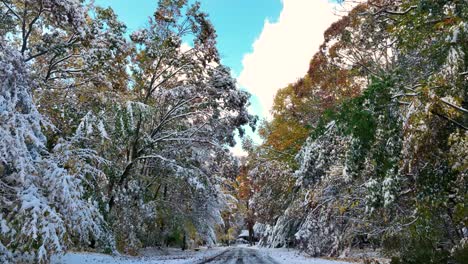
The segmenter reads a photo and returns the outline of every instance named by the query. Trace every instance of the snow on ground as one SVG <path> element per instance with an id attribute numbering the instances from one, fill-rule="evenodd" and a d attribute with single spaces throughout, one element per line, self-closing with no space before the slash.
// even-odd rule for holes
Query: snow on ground
<path id="1" fill-rule="evenodd" d="M 61 257 L 55 255 L 52 259 L 52 264 L 152 264 L 185 264 L 206 263 L 217 263 L 221 261 L 224 263 L 237 263 L 242 256 L 242 263 L 257 263 L 257 261 L 262 261 L 262 263 L 272 263 L 272 259 L 279 264 L 350 264 L 350 262 L 327 260 L 315 258 L 311 258 L 301 254 L 298 250 L 281 248 L 277 249 L 240 246 L 241 248 L 232 247 L 228 248 L 224 247 L 219 247 L 208 249 L 204 248 L 199 251 L 188 250 L 182 251 L 179 249 L 161 249 L 151 248 L 142 250 L 141 256 L 135 257 L 121 255 L 119 256 L 114 256 L 96 253 L 70 252 Z M 239 254 L 243 250 L 250 254 Z"/>
<path id="2" fill-rule="evenodd" d="M 338 261 L 307 257 L 298 250 L 294 249 L 282 248 L 262 248 L 252 247 L 259 250 L 260 254 L 266 256 L 270 256 L 274 260 L 280 264 L 350 264 L 350 262 Z"/>
<path id="3" fill-rule="evenodd" d="M 149 249 L 145 249 L 141 252 L 141 256 L 136 257 L 121 255 L 119 256 L 85 252 L 72 252 L 68 253 L 63 256 L 53 256 L 51 263 L 54 264 L 127 264 L 188 264 L 195 263 L 221 253 L 221 252 L 227 248 L 217 247 L 216 248 L 206 249 L 202 249 L 198 251 L 189 250 L 183 251 L 179 249 L 157 249 L 153 248 Z"/>

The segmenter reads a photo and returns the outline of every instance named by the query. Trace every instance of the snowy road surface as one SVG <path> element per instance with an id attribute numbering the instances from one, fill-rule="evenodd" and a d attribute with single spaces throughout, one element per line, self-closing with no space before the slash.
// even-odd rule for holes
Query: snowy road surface
<path id="1" fill-rule="evenodd" d="M 302 254 L 298 250 L 281 248 L 265 248 L 238 246 L 240 247 L 220 247 L 208 249 L 204 248 L 198 251 L 189 250 L 185 251 L 170 248 L 164 249 L 149 248 L 142 251 L 140 256 L 136 257 L 121 255 L 108 255 L 96 253 L 84 252 L 70 252 L 62 256 L 56 256 L 52 257 L 51 264 L 222 264 L 319 264 L 351 264 L 346 262 L 328 260 L 308 257 Z"/>
<path id="2" fill-rule="evenodd" d="M 207 263 L 212 264 L 272 264 L 280 264 L 275 261 L 269 256 L 260 254 L 258 250 L 249 248 L 241 247 L 233 247 L 235 248 L 230 248 L 224 251 L 220 254 L 198 263 L 199 264 L 203 264 Z"/>

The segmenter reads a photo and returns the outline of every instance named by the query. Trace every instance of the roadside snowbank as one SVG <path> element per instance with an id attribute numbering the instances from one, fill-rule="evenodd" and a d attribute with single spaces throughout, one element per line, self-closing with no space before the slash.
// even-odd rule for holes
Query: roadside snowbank
<path id="1" fill-rule="evenodd" d="M 142 256 L 134 257 L 121 255 L 119 256 L 85 252 L 70 252 L 62 256 L 53 256 L 52 259 L 51 264 L 124 264 L 192 264 L 213 256 L 222 252 L 226 248 L 219 247 L 208 249 L 202 249 L 198 251 L 189 250 L 183 251 L 179 249 L 145 249 L 141 251 Z"/>

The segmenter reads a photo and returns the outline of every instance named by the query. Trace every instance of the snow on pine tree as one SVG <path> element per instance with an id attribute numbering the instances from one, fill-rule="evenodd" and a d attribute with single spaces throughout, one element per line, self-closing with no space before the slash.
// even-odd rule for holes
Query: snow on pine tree
<path id="1" fill-rule="evenodd" d="M 70 155 L 71 148 L 65 140 L 52 151 L 46 149 L 46 138 L 43 133 L 43 127 L 52 128 L 47 120 L 38 112 L 31 95 L 36 85 L 28 76 L 28 67 L 24 62 L 21 53 L 10 47 L 2 40 L 0 45 L 0 139 L 0 181 L 2 188 L 0 204 L 1 210 L 0 218 L 1 226 L 0 240 L 4 261 L 27 259 L 42 262 L 47 261 L 51 254 L 65 251 L 74 239 L 87 243 L 90 238 L 97 239 L 101 234 L 101 217 L 93 203 L 84 199 L 83 181 L 85 173 L 91 172 L 83 160 L 93 153 L 82 152 L 83 155 Z"/>

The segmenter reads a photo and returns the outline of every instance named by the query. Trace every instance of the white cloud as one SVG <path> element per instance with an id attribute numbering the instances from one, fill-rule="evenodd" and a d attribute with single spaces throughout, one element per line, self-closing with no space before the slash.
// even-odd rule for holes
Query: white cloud
<path id="1" fill-rule="evenodd" d="M 325 0 L 282 0 L 283 8 L 277 22 L 273 23 L 266 20 L 264 24 L 263 30 L 258 38 L 254 43 L 252 53 L 245 54 L 243 60 L 243 69 L 238 78 L 238 82 L 259 98 L 264 113 L 256 113 L 266 117 L 270 117 L 270 113 L 276 91 L 304 76 L 308 68 L 310 60 L 323 41 L 323 33 L 329 26 L 333 22 L 340 18 L 333 13 L 336 5 Z"/>
<path id="2" fill-rule="evenodd" d="M 180 47 L 180 51 L 183 52 L 189 51 L 189 50 L 193 48 L 191 45 L 186 42 L 183 42 Z"/>
<path id="3" fill-rule="evenodd" d="M 235 146 L 230 148 L 231 153 L 235 156 L 238 157 L 244 157 L 248 155 L 247 151 L 245 151 L 242 147 L 242 145 L 239 140 L 237 144 Z"/>

